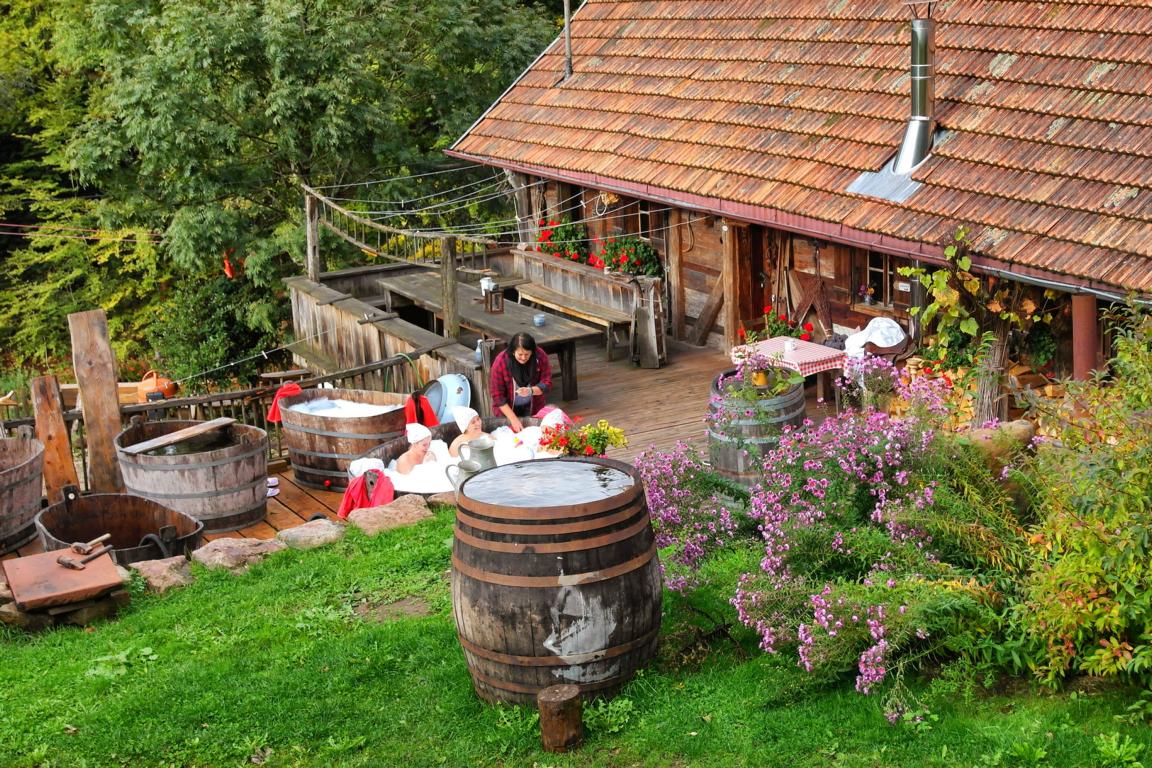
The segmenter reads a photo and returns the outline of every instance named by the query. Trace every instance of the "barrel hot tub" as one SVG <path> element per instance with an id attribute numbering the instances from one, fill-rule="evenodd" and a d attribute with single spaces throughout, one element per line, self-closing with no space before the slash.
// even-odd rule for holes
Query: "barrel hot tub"
<path id="1" fill-rule="evenodd" d="M 554 684 L 577 684 L 584 698 L 613 696 L 656 652 L 661 616 L 661 575 L 643 487 L 635 468 L 621 462 L 599 458 L 563 458 L 519 462 L 481 471 L 460 485 L 452 557 L 452 590 L 455 621 L 476 692 L 484 701 L 534 705 L 537 692 Z"/>
<path id="2" fill-rule="evenodd" d="M 718 406 L 735 410 L 751 410 L 750 416 L 734 419 L 721 430 L 710 427 L 707 431 L 710 464 L 715 472 L 749 489 L 759 481 L 759 469 L 763 456 L 777 445 L 781 433 L 786 426 L 796 428 L 802 425 L 806 416 L 806 404 L 803 384 L 799 384 L 774 397 L 765 388 L 763 396 L 754 402 L 736 401 L 724 401 L 722 380 L 735 374 L 736 370 L 729 370 L 714 379 L 711 386 L 710 414 L 716 414 Z"/>
<path id="3" fill-rule="evenodd" d="M 40 441 L 30 437 L 0 438 L 0 554 L 13 551 L 35 537 L 34 517 L 41 507 L 44 447 Z"/>
<path id="4" fill-rule="evenodd" d="M 179 443 L 138 454 L 126 453 L 124 448 L 199 424 L 197 421 L 174 420 L 134 424 L 116 437 L 115 444 L 126 489 L 132 494 L 144 497 L 203 522 L 206 533 L 242 529 L 265 518 L 267 502 L 267 466 L 268 440 L 265 432 L 256 427 L 235 423 Z"/>
<path id="5" fill-rule="evenodd" d="M 307 487 L 343 491 L 349 482 L 347 471 L 351 462 L 374 447 L 403 435 L 405 420 L 403 406 L 407 396 L 396 393 L 343 389 L 311 389 L 279 401 L 284 439 L 296 480 Z M 335 407 L 306 412 L 298 407 L 313 407 L 321 400 L 350 402 L 378 412 L 367 415 L 356 415 L 356 409 Z"/>
<path id="6" fill-rule="evenodd" d="M 89 542 L 106 533 L 112 534 L 107 543 L 113 547 L 112 556 L 122 567 L 140 561 L 181 555 L 187 556 L 201 544 L 203 522 L 146 498 L 125 494 L 91 494 L 70 497 L 41 511 L 35 518 L 35 525 L 46 551 L 64 549 L 74 542 Z"/>

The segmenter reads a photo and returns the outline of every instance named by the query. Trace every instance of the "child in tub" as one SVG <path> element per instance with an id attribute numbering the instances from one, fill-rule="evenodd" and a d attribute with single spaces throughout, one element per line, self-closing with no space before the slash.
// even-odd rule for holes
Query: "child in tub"
<path id="1" fill-rule="evenodd" d="M 486 434 L 482 428 L 482 421 L 476 410 L 466 406 L 454 406 L 453 411 L 453 417 L 461 433 L 451 444 L 449 448 L 449 455 L 454 458 L 459 456 L 460 446 Z"/>
<path id="2" fill-rule="evenodd" d="M 433 463 L 437 460 L 435 454 L 430 449 L 432 441 L 432 433 L 427 427 L 418 423 L 411 423 L 406 426 L 405 434 L 410 446 L 396 461 L 395 471 L 401 474 L 409 474 L 416 466 L 426 463 Z"/>

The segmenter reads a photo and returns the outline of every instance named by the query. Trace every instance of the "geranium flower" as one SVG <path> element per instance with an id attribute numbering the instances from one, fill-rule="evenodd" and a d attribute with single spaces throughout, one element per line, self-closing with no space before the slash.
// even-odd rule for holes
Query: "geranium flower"
<path id="1" fill-rule="evenodd" d="M 805 332 L 805 333 L 800 334 L 799 339 L 805 341 L 811 341 L 812 337 L 810 333 Z"/>

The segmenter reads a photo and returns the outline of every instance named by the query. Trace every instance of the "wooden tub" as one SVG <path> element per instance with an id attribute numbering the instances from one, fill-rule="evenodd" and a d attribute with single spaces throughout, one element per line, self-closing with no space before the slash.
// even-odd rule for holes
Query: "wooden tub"
<path id="1" fill-rule="evenodd" d="M 362 390 L 338 389 L 310 389 L 280 401 L 283 435 L 296 481 L 308 487 L 338 491 L 345 489 L 348 483 L 348 464 L 376 446 L 403 435 L 405 420 L 403 406 L 408 396 L 402 394 Z M 401 406 L 383 414 L 360 417 L 339 417 L 293 411 L 292 406 L 323 398 L 334 400 L 339 399 L 372 405 Z"/>
<path id="2" fill-rule="evenodd" d="M 199 424 L 195 421 L 175 420 L 135 424 L 117 435 L 115 444 L 126 490 L 202 521 L 206 532 L 229 531 L 247 527 L 263 519 L 266 513 L 268 438 L 260 428 L 236 423 L 210 434 L 221 438 L 222 446 L 194 452 L 159 455 L 127 453 L 124 448 Z"/>
<path id="3" fill-rule="evenodd" d="M 32 437 L 0 438 L 0 554 L 11 552 L 35 537 L 34 518 L 41 505 L 44 452 L 44 445 Z"/>

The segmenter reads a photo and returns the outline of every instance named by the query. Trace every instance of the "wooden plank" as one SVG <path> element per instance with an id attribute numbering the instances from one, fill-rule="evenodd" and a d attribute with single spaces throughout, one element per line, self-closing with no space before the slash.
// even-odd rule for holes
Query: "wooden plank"
<path id="1" fill-rule="evenodd" d="M 692 343 L 698 346 L 703 346 L 707 341 L 708 336 L 725 301 L 724 289 L 726 283 L 723 272 L 720 278 L 714 283 L 710 294 L 695 325 Z"/>
<path id="2" fill-rule="evenodd" d="M 672 334 L 675 339 L 683 339 L 685 335 L 685 290 L 683 270 L 683 258 L 685 238 L 683 229 L 686 223 L 682 209 L 674 208 L 669 212 L 669 235 L 667 239 L 667 273 L 666 278 L 669 282 L 671 302 Z"/>
<path id="3" fill-rule="evenodd" d="M 78 561 L 83 557 L 74 553 L 59 550 L 3 561 L 2 569 L 17 606 L 22 610 L 32 610 L 53 606 L 79 602 L 105 594 L 122 586 L 121 578 L 110 555 L 105 553 L 87 563 L 83 570 L 73 570 L 60 565 L 56 560 L 62 556 L 69 556 Z"/>
<path id="4" fill-rule="evenodd" d="M 69 485 L 79 488 L 80 485 L 63 416 L 62 401 L 56 377 L 52 376 L 34 377 L 30 383 L 31 397 L 35 415 L 36 436 L 45 447 L 43 477 L 46 494 L 50 504 L 64 501 L 63 488 Z"/>
<path id="5" fill-rule="evenodd" d="M 630 322 L 630 316 L 623 312 L 575 298 L 534 283 L 529 283 L 518 287 L 521 299 L 536 303 L 564 314 L 568 314 L 607 327 L 613 324 L 621 324 Z"/>
<path id="6" fill-rule="evenodd" d="M 103 309 L 69 314 L 73 362 L 82 402 L 89 462 L 88 467 L 88 489 L 97 492 L 120 493 L 124 487 L 114 447 L 114 441 L 121 428 L 120 408 L 117 396 L 118 384 L 115 359 L 110 345 L 106 316 Z"/>
<path id="7" fill-rule="evenodd" d="M 227 417 L 222 417 L 188 427 L 129 446 L 120 448 L 125 453 L 135 455 L 184 441 L 232 424 L 236 423 L 236 419 Z"/>

